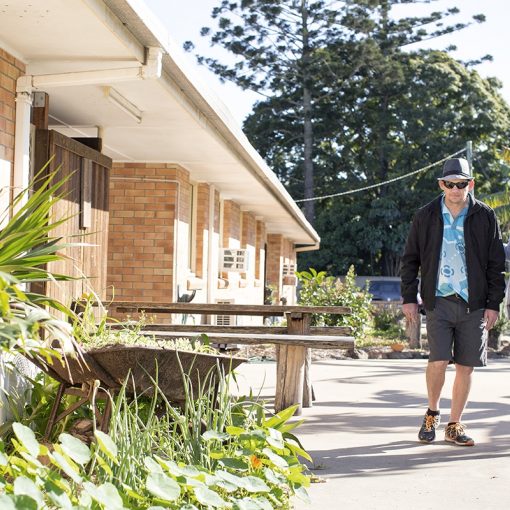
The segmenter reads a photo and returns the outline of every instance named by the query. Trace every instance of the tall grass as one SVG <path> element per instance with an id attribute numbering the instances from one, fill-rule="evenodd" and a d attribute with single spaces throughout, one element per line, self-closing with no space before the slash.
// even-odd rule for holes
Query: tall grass
<path id="1" fill-rule="evenodd" d="M 134 382 L 128 377 L 114 401 L 109 435 L 117 445 L 119 464 L 112 467 L 114 476 L 123 480 L 134 489 L 145 482 L 141 475 L 146 471 L 145 456 L 155 455 L 180 464 L 198 466 L 209 471 L 213 470 L 217 462 L 213 455 L 217 441 L 221 441 L 227 437 L 224 433 L 227 427 L 233 423 L 232 416 L 236 411 L 236 401 L 229 391 L 232 374 L 226 374 L 219 363 L 199 378 L 199 387 L 194 389 L 189 374 L 193 367 L 186 371 L 180 366 L 185 392 L 185 400 L 180 407 L 170 402 L 158 386 L 156 377 L 152 382 L 154 389 L 151 395 L 137 395 L 133 390 Z M 217 439 L 210 439 L 216 434 Z"/>

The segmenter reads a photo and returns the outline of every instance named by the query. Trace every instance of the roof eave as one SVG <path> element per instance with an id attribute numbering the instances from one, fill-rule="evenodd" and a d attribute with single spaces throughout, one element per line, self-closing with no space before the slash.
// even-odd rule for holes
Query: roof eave
<path id="1" fill-rule="evenodd" d="M 320 237 L 299 208 L 285 188 L 251 144 L 221 100 L 209 88 L 200 86 L 201 81 L 179 54 L 179 50 L 172 41 L 168 33 L 144 3 L 139 0 L 104 0 L 107 5 L 121 20 L 141 43 L 146 47 L 159 46 L 164 50 L 163 63 L 164 72 L 162 79 L 173 81 L 170 85 L 176 85 L 193 107 L 205 117 L 212 128 L 216 130 L 253 175 L 260 181 L 284 208 L 309 238 L 312 246 L 319 245 Z"/>

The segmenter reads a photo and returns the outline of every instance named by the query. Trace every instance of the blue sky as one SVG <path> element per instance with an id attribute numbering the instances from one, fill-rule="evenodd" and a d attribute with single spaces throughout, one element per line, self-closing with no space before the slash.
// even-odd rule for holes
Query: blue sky
<path id="1" fill-rule="evenodd" d="M 510 58 L 508 48 L 510 41 L 508 20 L 510 19 L 510 0 L 504 0 L 441 0 L 437 0 L 427 4 L 401 7 L 403 15 L 421 15 L 432 11 L 457 6 L 461 11 L 454 21 L 463 21 L 475 14 L 482 13 L 488 18 L 486 22 L 429 42 L 430 47 L 444 48 L 452 44 L 458 46 L 458 51 L 452 54 L 457 58 L 464 60 L 475 59 L 490 53 L 494 58 L 494 62 L 484 63 L 476 68 L 484 76 L 495 76 L 503 82 L 504 87 L 502 91 L 506 101 L 510 103 Z M 223 53 L 218 49 L 209 48 L 207 39 L 200 37 L 199 31 L 202 26 L 211 25 L 210 14 L 213 7 L 220 4 L 220 0 L 144 0 L 180 47 L 185 40 L 192 40 L 196 45 L 200 53 L 229 58 L 228 53 Z M 203 67 L 196 66 L 199 74 L 216 92 L 221 97 L 240 124 L 251 109 L 252 104 L 259 97 L 254 93 L 243 91 L 231 84 L 221 84 L 215 75 Z M 194 57 L 189 53 L 189 62 L 194 66 Z"/>

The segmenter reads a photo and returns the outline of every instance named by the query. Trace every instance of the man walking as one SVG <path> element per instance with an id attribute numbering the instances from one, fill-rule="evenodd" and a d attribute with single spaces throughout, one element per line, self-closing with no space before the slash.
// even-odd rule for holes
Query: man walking
<path id="1" fill-rule="evenodd" d="M 468 194 L 475 187 L 467 160 L 460 158 L 446 160 L 438 183 L 443 193 L 416 213 L 409 233 L 401 266 L 403 313 L 409 321 L 417 320 L 418 273 L 421 272 L 420 292 L 426 313 L 427 334 L 430 353 L 426 373 L 428 408 L 418 435 L 420 441 L 428 443 L 434 441 L 440 420 L 439 403 L 447 365 L 453 361 L 456 371 L 451 401 L 450 419 L 445 429 L 445 440 L 460 446 L 474 446 L 474 440 L 466 434 L 466 428 L 460 421 L 468 400 L 473 368 L 486 365 L 487 332 L 492 328 L 498 317 L 500 304 L 504 297 L 505 285 L 504 279 L 505 257 L 499 226 L 493 210 Z"/>

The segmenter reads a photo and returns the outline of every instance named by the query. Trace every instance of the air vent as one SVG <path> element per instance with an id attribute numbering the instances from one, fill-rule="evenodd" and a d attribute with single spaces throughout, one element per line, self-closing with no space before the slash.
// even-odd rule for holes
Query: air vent
<path id="1" fill-rule="evenodd" d="M 296 269 L 296 265 L 294 264 L 284 264 L 283 267 L 283 276 L 295 276 Z"/>
<path id="2" fill-rule="evenodd" d="M 236 316 L 234 315 L 216 315 L 215 324 L 218 326 L 235 326 L 236 324 Z M 217 305 L 218 304 L 233 304 L 235 300 L 231 299 L 224 299 L 220 300 L 216 300 Z"/>
<path id="3" fill-rule="evenodd" d="M 215 326 L 235 326 L 237 321 L 236 322 L 237 317 L 234 315 L 216 315 L 215 320 Z M 238 344 L 231 344 L 215 343 L 214 345 L 219 349 L 225 350 L 232 349 L 238 349 Z M 216 304 L 231 304 L 235 303 L 233 299 L 225 299 L 221 300 L 216 300 Z"/>
<path id="4" fill-rule="evenodd" d="M 233 271 L 236 272 L 248 272 L 248 254 L 246 249 L 238 249 L 222 248 L 220 256 L 220 271 L 225 272 Z"/>

